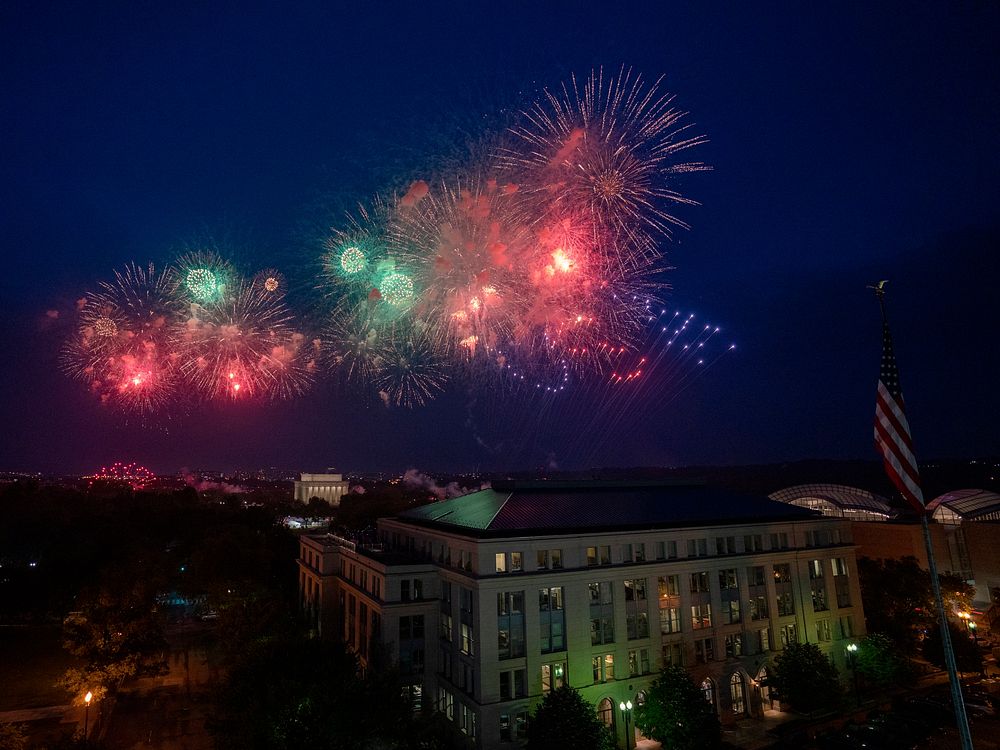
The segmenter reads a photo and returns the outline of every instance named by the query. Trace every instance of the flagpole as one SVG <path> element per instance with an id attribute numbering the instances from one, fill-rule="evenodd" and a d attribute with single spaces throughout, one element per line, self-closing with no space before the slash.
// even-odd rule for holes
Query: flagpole
<path id="1" fill-rule="evenodd" d="M 962 750 L 974 750 L 954 653 L 949 625 L 943 601 L 926 508 L 919 513 L 920 516 L 928 563 L 929 572 L 937 610 L 943 651 L 949 680 L 952 702 Z M 879 301 L 883 322 L 887 321 L 884 299 L 884 281 L 872 286 Z"/>

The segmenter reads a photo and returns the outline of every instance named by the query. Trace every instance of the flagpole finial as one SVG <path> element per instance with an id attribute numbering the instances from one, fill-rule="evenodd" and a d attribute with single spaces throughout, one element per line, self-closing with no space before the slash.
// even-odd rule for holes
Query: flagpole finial
<path id="1" fill-rule="evenodd" d="M 881 280 L 873 284 L 866 287 L 874 291 L 879 300 L 882 300 L 885 294 L 885 286 L 888 282 L 888 280 Z"/>
<path id="2" fill-rule="evenodd" d="M 872 289 L 874 292 L 879 302 L 881 314 L 882 314 L 883 322 L 887 321 L 884 298 L 885 296 L 885 287 L 889 280 L 881 280 L 871 285 L 868 285 L 867 288 Z"/>

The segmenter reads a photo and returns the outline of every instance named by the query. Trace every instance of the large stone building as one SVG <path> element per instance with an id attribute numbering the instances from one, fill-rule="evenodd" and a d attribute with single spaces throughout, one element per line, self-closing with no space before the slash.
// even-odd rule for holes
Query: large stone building
<path id="1" fill-rule="evenodd" d="M 632 482 L 495 482 L 491 489 L 417 508 L 378 523 L 380 544 L 362 547 L 332 535 L 302 537 L 300 563 L 301 606 L 322 634 L 345 639 L 365 662 L 380 643 L 399 663 L 423 709 L 442 711 L 467 736 L 470 747 L 513 748 L 523 739 L 528 713 L 547 691 L 565 682 L 580 690 L 624 745 L 625 730 L 618 702 L 638 703 L 662 666 L 677 663 L 687 668 L 725 722 L 761 716 L 772 708 L 766 676 L 775 654 L 791 641 L 816 642 L 843 670 L 846 643 L 863 635 L 864 621 L 849 522 L 791 505 L 697 485 Z"/>
<path id="2" fill-rule="evenodd" d="M 1000 495 L 983 489 L 963 489 L 945 493 L 929 501 L 927 507 L 931 520 L 929 528 L 938 570 L 961 577 L 975 587 L 975 605 L 984 609 L 997 601 L 994 593 L 1000 592 L 1000 545 L 995 544 L 1000 527 Z M 914 556 L 923 568 L 928 569 L 927 553 L 921 524 L 914 516 L 899 513 L 886 499 L 855 487 L 831 484 L 809 484 L 790 487 L 772 494 L 770 498 L 801 507 L 815 509 L 828 516 L 853 520 L 852 533 L 859 557 L 886 559 Z"/>
<path id="3" fill-rule="evenodd" d="M 302 473 L 299 480 L 294 481 L 294 500 L 307 504 L 311 498 L 317 497 L 333 506 L 339 506 L 341 498 L 349 492 L 349 482 L 344 480 L 341 473 Z"/>

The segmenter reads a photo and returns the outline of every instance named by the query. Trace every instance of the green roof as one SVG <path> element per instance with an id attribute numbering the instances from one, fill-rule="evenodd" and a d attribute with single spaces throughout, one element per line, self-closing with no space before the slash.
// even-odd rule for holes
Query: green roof
<path id="1" fill-rule="evenodd" d="M 760 497 L 694 483 L 572 481 L 523 482 L 495 482 L 493 488 L 407 510 L 399 515 L 400 520 L 484 536 L 502 536 L 555 533 L 577 530 L 600 530 L 654 528 L 790 521 L 821 517 L 818 512 Z"/>
<path id="2" fill-rule="evenodd" d="M 419 520 L 478 530 L 487 530 L 512 493 L 486 489 L 462 496 L 429 504 L 406 512 L 403 516 L 412 520 Z"/>

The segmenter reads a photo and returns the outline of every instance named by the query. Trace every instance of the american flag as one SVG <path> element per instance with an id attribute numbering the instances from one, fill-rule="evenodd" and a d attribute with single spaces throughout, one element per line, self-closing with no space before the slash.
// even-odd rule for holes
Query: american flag
<path id="1" fill-rule="evenodd" d="M 875 445 L 883 457 L 886 472 L 904 498 L 918 513 L 923 514 L 925 509 L 918 468 L 913 452 L 910 430 L 905 414 L 904 401 L 900 387 L 898 373 L 889 326 L 883 314 L 883 351 L 877 393 L 874 426 Z"/>

